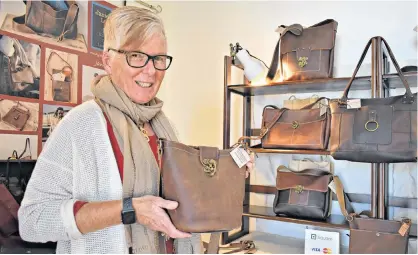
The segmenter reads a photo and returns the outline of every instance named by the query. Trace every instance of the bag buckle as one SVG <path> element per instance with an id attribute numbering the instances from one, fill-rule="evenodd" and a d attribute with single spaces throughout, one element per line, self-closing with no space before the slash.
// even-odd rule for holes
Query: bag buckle
<path id="1" fill-rule="evenodd" d="M 370 132 L 374 132 L 375 131 L 379 128 L 379 124 L 376 119 L 377 119 L 376 116 L 377 116 L 376 111 L 370 111 L 369 114 L 369 119 L 365 124 L 365 129 Z M 375 126 L 374 128 L 369 127 L 369 124 L 373 124 L 374 122 Z"/>
<path id="2" fill-rule="evenodd" d="M 214 176 L 217 170 L 217 165 L 216 160 L 212 159 L 204 159 L 202 160 L 202 164 L 204 167 L 204 171 L 207 175 L 211 177 Z"/>

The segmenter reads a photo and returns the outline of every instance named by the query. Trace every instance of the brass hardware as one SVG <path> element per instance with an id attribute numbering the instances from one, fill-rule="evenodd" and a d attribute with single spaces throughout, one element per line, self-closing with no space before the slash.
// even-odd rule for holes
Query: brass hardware
<path id="1" fill-rule="evenodd" d="M 308 57 L 299 57 L 298 62 L 299 67 L 303 68 L 303 67 L 307 65 Z"/>
<path id="2" fill-rule="evenodd" d="M 379 123 L 377 121 L 373 120 L 370 120 L 366 122 L 365 125 L 365 129 L 370 132 L 372 132 L 376 131 L 379 127 Z M 375 123 L 376 125 L 377 126 L 373 129 L 369 129 L 368 127 L 368 123 L 369 124 L 371 123 Z"/>
<path id="3" fill-rule="evenodd" d="M 297 185 L 295 188 L 295 192 L 299 194 L 303 192 L 303 188 L 305 188 L 301 185 Z"/>
<path id="4" fill-rule="evenodd" d="M 211 177 L 215 174 L 217 169 L 216 160 L 212 159 L 203 159 L 202 163 L 204 167 L 204 171 L 207 175 Z"/>
<path id="5" fill-rule="evenodd" d="M 296 129 L 297 128 L 299 127 L 299 123 L 297 121 L 293 121 L 292 124 L 292 128 Z"/>

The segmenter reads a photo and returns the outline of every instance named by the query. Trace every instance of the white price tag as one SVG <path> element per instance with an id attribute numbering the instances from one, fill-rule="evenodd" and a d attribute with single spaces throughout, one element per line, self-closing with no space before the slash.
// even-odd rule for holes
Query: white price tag
<path id="1" fill-rule="evenodd" d="M 66 77 L 61 71 L 60 73 L 56 73 L 52 75 L 52 79 L 58 81 L 64 81 Z"/>
<path id="2" fill-rule="evenodd" d="M 336 191 L 335 182 L 333 181 L 331 181 L 328 186 L 335 194 L 337 194 Z"/>
<path id="3" fill-rule="evenodd" d="M 240 168 L 250 161 L 251 159 L 247 151 L 243 148 L 240 145 L 230 152 L 231 155 L 234 160 L 238 166 Z"/>
<path id="4" fill-rule="evenodd" d="M 352 100 L 347 100 L 347 109 L 354 109 L 361 108 L 361 99 L 350 99 Z"/>

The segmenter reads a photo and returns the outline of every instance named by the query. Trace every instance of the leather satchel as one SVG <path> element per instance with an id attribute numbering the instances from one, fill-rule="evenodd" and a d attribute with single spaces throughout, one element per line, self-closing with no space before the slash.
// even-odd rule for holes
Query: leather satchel
<path id="1" fill-rule="evenodd" d="M 30 115 L 30 110 L 25 107 L 25 106 L 18 102 L 17 101 L 17 105 L 13 106 L 2 118 L 2 122 L 3 121 L 10 126 L 15 129 L 19 131 L 23 130 L 31 114 Z"/>
<path id="2" fill-rule="evenodd" d="M 162 156 L 161 170 L 162 186 L 162 197 L 169 200 L 177 201 L 179 205 L 175 210 L 169 210 L 168 214 L 175 227 L 181 231 L 193 233 L 224 232 L 232 230 L 241 226 L 241 222 L 243 210 L 243 203 L 245 191 L 245 167 L 239 168 L 230 154 L 233 149 L 221 150 L 215 147 L 201 147 L 188 146 L 184 144 L 164 139 L 159 139 Z"/>
<path id="3" fill-rule="evenodd" d="M 337 100 L 332 100 L 330 104 L 332 117 L 330 145 L 331 154 L 335 160 L 347 160 L 359 162 L 380 163 L 411 162 L 416 162 L 417 158 L 417 93 L 412 94 L 409 86 L 386 40 L 382 37 L 382 41 L 385 45 L 392 61 L 406 90 L 405 95 L 393 96 L 385 98 L 361 99 L 348 99 L 348 93 L 355 77 L 371 44 L 372 38 L 368 43 L 365 48 L 351 79 L 346 87 L 342 97 Z"/>
<path id="4" fill-rule="evenodd" d="M 267 76 L 268 79 L 273 80 L 276 74 L 280 61 L 279 75 L 284 80 L 304 80 L 326 78 L 331 78 L 333 74 L 334 52 L 338 22 L 332 19 L 328 19 L 304 29 L 300 24 L 295 24 L 288 26 L 281 26 L 285 28 L 281 34 L 274 51 L 273 58 Z"/>
<path id="5" fill-rule="evenodd" d="M 262 147 L 273 149 L 279 148 L 290 149 L 311 149 L 322 150 L 327 149 L 330 131 L 331 117 L 328 105 L 321 104 L 321 108 L 312 108 L 315 104 L 325 98 L 321 97 L 311 104 L 299 110 L 290 110 L 286 108 L 282 108 L 280 109 L 272 105 L 268 105 L 264 107 L 262 118 L 261 139 Z"/>
<path id="6" fill-rule="evenodd" d="M 276 214 L 280 216 L 284 216 L 311 219 L 322 220 L 326 219 L 330 212 L 330 208 L 332 192 L 328 186 L 334 177 L 330 172 L 317 169 L 307 169 L 300 171 L 295 171 L 280 165 L 277 169 L 277 173 L 276 184 L 277 192 L 275 196 L 273 209 Z"/>
<path id="7" fill-rule="evenodd" d="M 64 39 L 76 39 L 78 31 L 77 26 L 78 15 L 79 9 L 78 4 L 74 1 L 64 1 L 65 6 L 60 6 L 52 1 L 34 1 L 30 0 L 28 1 L 24 1 L 26 4 L 26 11 L 25 15 L 13 18 L 15 29 L 27 33 L 31 33 L 51 37 L 56 37 L 58 41 L 62 41 Z"/>

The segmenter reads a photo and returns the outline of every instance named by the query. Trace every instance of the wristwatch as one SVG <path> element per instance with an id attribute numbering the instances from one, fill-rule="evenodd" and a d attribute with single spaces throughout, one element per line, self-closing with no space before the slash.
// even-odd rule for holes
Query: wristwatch
<path id="1" fill-rule="evenodd" d="M 126 225 L 135 223 L 136 221 L 136 216 L 135 211 L 132 204 L 132 197 L 128 197 L 123 199 L 123 208 L 121 213 L 122 223 Z"/>

